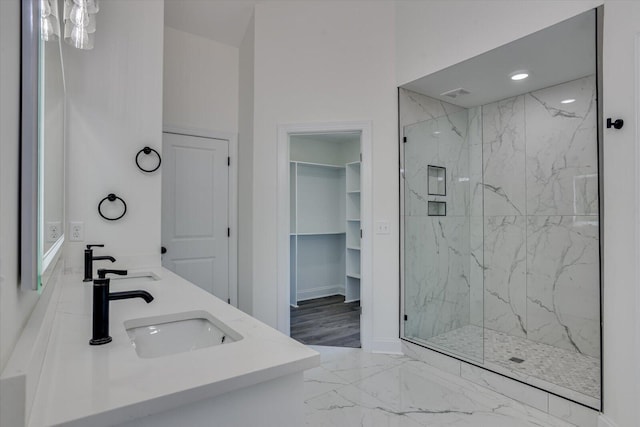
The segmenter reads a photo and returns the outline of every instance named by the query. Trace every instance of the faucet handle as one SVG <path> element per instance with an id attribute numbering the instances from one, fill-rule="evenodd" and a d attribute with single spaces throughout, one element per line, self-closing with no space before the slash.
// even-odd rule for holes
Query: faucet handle
<path id="1" fill-rule="evenodd" d="M 86 244 L 86 249 L 89 250 L 94 247 L 104 247 L 104 244 L 88 244 L 87 246 Z"/>
<path id="2" fill-rule="evenodd" d="M 98 269 L 97 271 L 99 279 L 103 279 L 105 278 L 107 274 L 126 275 L 128 274 L 128 271 L 126 270 L 102 269 Z"/>

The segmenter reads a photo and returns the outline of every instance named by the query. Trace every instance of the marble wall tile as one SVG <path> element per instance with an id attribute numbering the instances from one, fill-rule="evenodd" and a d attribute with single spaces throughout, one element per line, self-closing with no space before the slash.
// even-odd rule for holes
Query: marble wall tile
<path id="1" fill-rule="evenodd" d="M 469 152 L 468 172 L 469 174 L 469 216 L 483 217 L 483 149 L 482 140 L 482 107 L 475 107 L 468 110 L 468 124 L 467 140 Z"/>
<path id="2" fill-rule="evenodd" d="M 464 217 L 405 217 L 405 312 L 408 316 L 408 320 L 405 324 L 405 335 L 425 339 L 460 327 L 469 323 L 469 226 L 468 219 Z"/>
<path id="3" fill-rule="evenodd" d="M 524 169 L 525 165 L 525 129 L 524 96 L 519 96 L 482 106 L 483 158 L 484 215 L 488 216 L 501 215 L 524 215 L 526 198 Z"/>
<path id="4" fill-rule="evenodd" d="M 598 215 L 598 204 L 596 98 L 595 75 L 530 93 L 525 96 L 526 124 L 526 171 L 527 215 Z M 562 104 L 561 100 L 576 99 L 571 103 Z"/>
<path id="5" fill-rule="evenodd" d="M 528 338 L 595 357 L 600 356 L 599 319 L 599 253 L 598 216 L 530 216 L 527 220 L 527 316 Z"/>
<path id="6" fill-rule="evenodd" d="M 405 136 L 408 142 L 401 144 L 404 151 L 405 201 L 405 214 L 412 215 L 422 215 L 426 213 L 428 200 L 446 201 L 447 205 L 447 216 L 468 216 L 470 195 L 469 168 L 469 150 L 466 142 L 467 134 L 467 114 L 465 110 L 456 113 L 414 124 L 405 128 Z M 428 165 L 446 167 L 446 196 L 428 194 Z"/>
<path id="7" fill-rule="evenodd" d="M 401 147 L 404 151 L 404 211 L 405 215 L 427 215 L 427 202 L 435 198 L 428 195 L 428 165 L 433 164 L 437 161 L 438 153 L 438 148 L 437 137 L 434 133 L 438 127 L 438 123 L 434 120 L 427 120 L 405 128 L 405 136 L 407 139 L 407 143 L 403 143 Z"/>
<path id="8" fill-rule="evenodd" d="M 524 337 L 527 333 L 526 314 L 526 229 L 525 216 L 491 216 L 485 218 L 484 225 L 484 326 L 499 331 L 512 335 Z"/>
<path id="9" fill-rule="evenodd" d="M 470 301 L 470 324 L 481 327 L 484 325 L 484 233 L 483 218 L 479 216 L 470 216 L 470 248 L 469 271 L 470 291 L 469 295 Z"/>
<path id="10" fill-rule="evenodd" d="M 483 154 L 483 145 L 474 144 L 469 146 L 469 214 L 472 216 L 483 216 L 483 195 L 484 191 L 483 180 L 483 162 L 482 158 Z"/>
<path id="11" fill-rule="evenodd" d="M 470 188 L 469 147 L 467 143 L 467 131 L 468 123 L 466 110 L 436 119 L 440 124 L 441 132 L 438 139 L 438 156 L 435 160 L 435 165 L 447 167 L 447 189 L 445 199 L 447 203 L 447 216 L 469 216 Z"/>
<path id="12" fill-rule="evenodd" d="M 426 340 L 468 324 L 479 326 L 599 357 L 598 192 L 595 99 L 595 82 L 593 76 L 467 110 L 405 90 L 400 90 L 401 124 L 410 143 L 404 144 L 405 170 L 405 215 L 416 216 L 411 224 L 407 223 L 405 241 L 406 313 L 411 314 L 406 324 L 406 335 Z M 427 195 L 427 168 L 428 164 L 447 167 L 447 197 Z M 428 200 L 447 200 L 447 218 L 426 217 Z M 574 103 L 560 104 L 566 98 L 577 99 Z"/>
<path id="13" fill-rule="evenodd" d="M 464 108 L 420 94 L 406 89 L 401 88 L 399 91 L 400 117 L 400 122 L 402 129 L 406 126 L 426 120 L 438 118 L 450 114 L 466 110 Z"/>
<path id="14" fill-rule="evenodd" d="M 467 109 L 468 121 L 468 136 L 467 140 L 469 145 L 483 144 L 482 135 L 482 106 L 478 106 Z"/>

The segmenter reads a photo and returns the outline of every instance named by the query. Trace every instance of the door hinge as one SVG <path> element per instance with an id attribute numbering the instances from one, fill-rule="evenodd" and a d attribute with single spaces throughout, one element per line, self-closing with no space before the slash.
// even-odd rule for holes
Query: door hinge
<path id="1" fill-rule="evenodd" d="M 232 303 L 230 302 L 230 298 L 227 299 L 228 304 Z"/>
<path id="2" fill-rule="evenodd" d="M 360 230 L 360 234 L 361 240 L 363 236 L 363 232 L 361 228 Z"/>
<path id="3" fill-rule="evenodd" d="M 227 228 L 227 236 L 230 237 L 230 228 Z"/>
<path id="4" fill-rule="evenodd" d="M 360 153 L 360 162 L 362 162 L 362 153 Z"/>
<path id="5" fill-rule="evenodd" d="M 229 167 L 230 165 L 230 157 L 228 157 L 228 163 L 227 161 Z"/>
<path id="6" fill-rule="evenodd" d="M 406 143 L 407 141 L 407 137 L 403 137 L 403 142 Z"/>
<path id="7" fill-rule="evenodd" d="M 404 320 L 407 321 L 408 319 L 408 317 L 405 313 L 404 318 Z"/>

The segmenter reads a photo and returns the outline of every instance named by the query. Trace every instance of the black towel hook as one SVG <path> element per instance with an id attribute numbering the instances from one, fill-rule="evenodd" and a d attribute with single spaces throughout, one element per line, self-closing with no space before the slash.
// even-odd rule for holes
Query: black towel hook
<path id="1" fill-rule="evenodd" d="M 612 118 L 607 118 L 606 128 L 610 128 L 612 127 L 616 129 L 620 129 L 623 127 L 624 123 L 625 122 L 621 119 L 612 120 Z"/>
<path id="2" fill-rule="evenodd" d="M 147 146 L 146 146 L 138 152 L 135 158 L 136 166 L 137 164 L 138 168 L 144 172 L 150 173 L 155 171 L 158 170 L 161 164 L 161 157 L 158 151 Z M 139 160 L 139 156 L 144 153 L 146 155 L 148 155 L 152 153 L 152 152 L 155 153 L 158 159 L 158 163 L 156 167 L 152 169 L 145 169 L 140 165 Z"/>
<path id="3" fill-rule="evenodd" d="M 98 211 L 101 217 L 109 221 L 115 221 L 120 219 L 126 214 L 127 210 L 127 205 L 125 201 L 121 198 L 115 195 L 114 193 L 109 193 L 106 197 L 102 199 L 98 205 Z M 119 216 L 114 218 L 110 218 L 105 216 L 102 211 L 102 204 L 107 200 L 110 202 L 114 202 L 117 200 L 121 200 L 123 207 L 123 213 Z"/>

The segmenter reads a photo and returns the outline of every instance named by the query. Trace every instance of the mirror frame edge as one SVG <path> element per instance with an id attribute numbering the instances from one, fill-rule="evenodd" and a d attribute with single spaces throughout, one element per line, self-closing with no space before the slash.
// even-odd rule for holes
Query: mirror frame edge
<path id="1" fill-rule="evenodd" d="M 20 144 L 20 244 L 19 256 L 20 268 L 20 286 L 23 291 L 38 291 L 38 259 L 38 149 L 38 78 L 39 36 L 40 31 L 39 4 L 38 0 L 27 0 L 21 2 L 21 106 L 20 127 L 21 131 Z"/>

